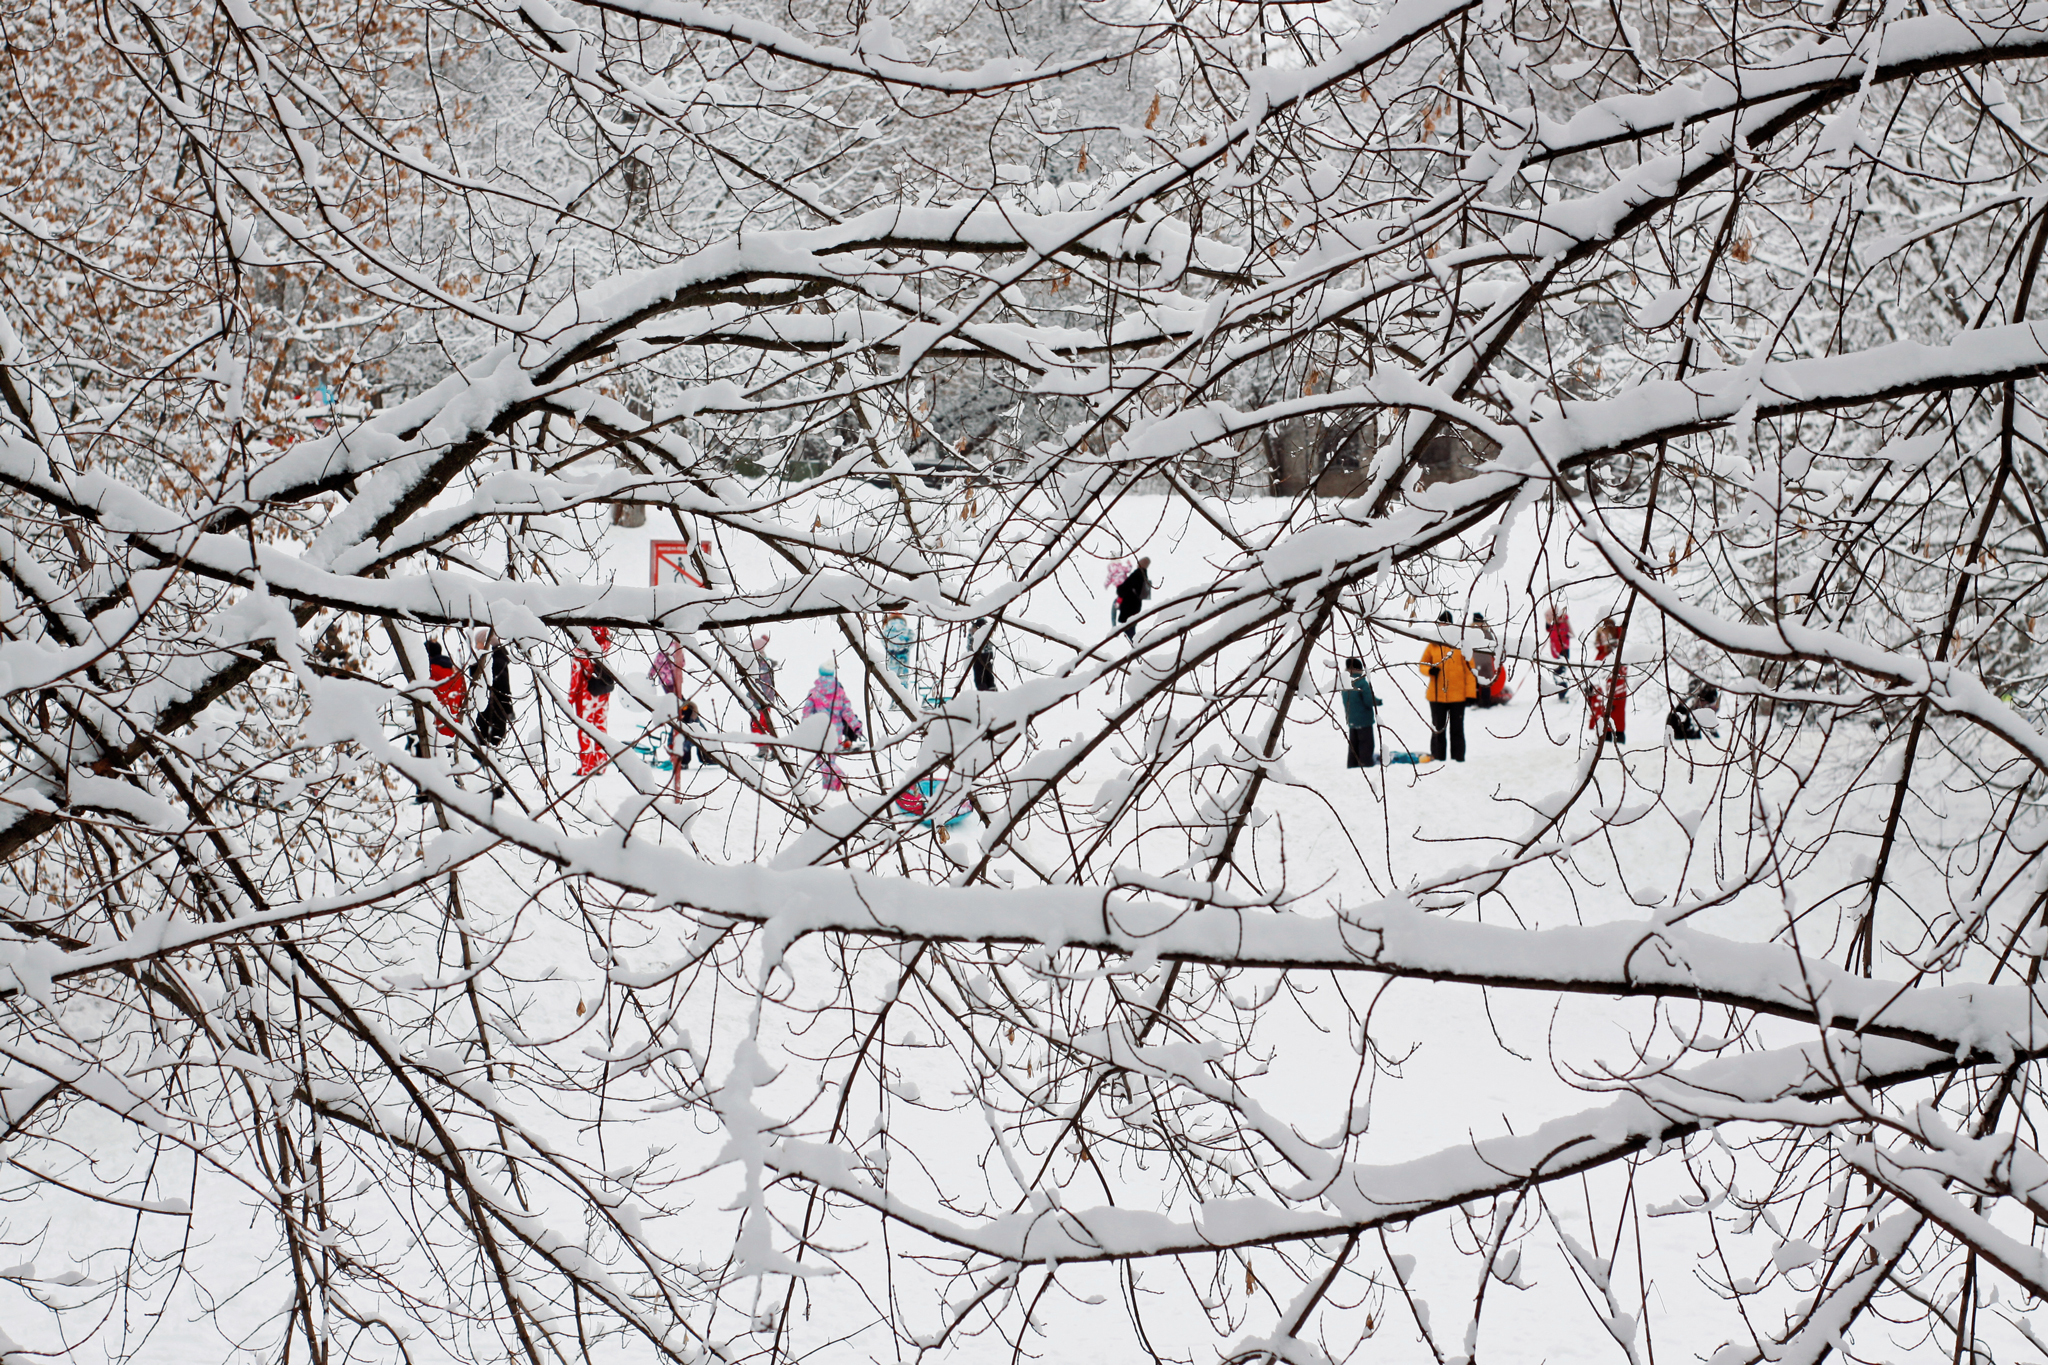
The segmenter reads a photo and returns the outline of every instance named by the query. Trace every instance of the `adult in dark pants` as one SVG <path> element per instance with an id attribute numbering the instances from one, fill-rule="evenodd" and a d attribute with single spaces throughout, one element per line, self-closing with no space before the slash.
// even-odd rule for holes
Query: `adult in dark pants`
<path id="1" fill-rule="evenodd" d="M 1342 692 L 1348 735 L 1346 767 L 1351 768 L 1370 768 L 1376 766 L 1374 739 L 1375 713 L 1381 701 L 1372 690 L 1365 676 L 1361 659 L 1352 656 L 1346 660 L 1348 680 Z"/>
<path id="2" fill-rule="evenodd" d="M 1135 567 L 1116 589 L 1118 619 L 1123 625 L 1127 639 L 1134 639 L 1135 620 L 1142 609 L 1143 602 L 1151 596 L 1152 589 L 1149 578 L 1149 557 L 1139 557 Z"/>
<path id="3" fill-rule="evenodd" d="M 1445 643 L 1433 643 L 1426 647 L 1419 667 L 1428 679 L 1427 695 L 1432 725 L 1431 752 L 1434 760 L 1443 761 L 1447 752 L 1452 761 L 1463 762 L 1466 758 L 1464 720 L 1465 710 L 1477 693 L 1477 679 L 1470 663 L 1459 648 Z M 1438 618 L 1439 625 L 1452 625 L 1454 616 L 1445 610 Z"/>

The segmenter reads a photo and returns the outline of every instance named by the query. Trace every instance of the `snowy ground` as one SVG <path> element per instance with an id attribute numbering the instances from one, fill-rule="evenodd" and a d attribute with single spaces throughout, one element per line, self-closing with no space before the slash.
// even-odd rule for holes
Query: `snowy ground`
<path id="1" fill-rule="evenodd" d="M 1371 1031 L 1383 1051 L 1404 1059 L 1398 1080 L 1361 1095 L 1331 1075 L 1347 1050 L 1317 1006 L 1275 1001 L 1274 1052 L 1262 1090 L 1306 1132 L 1334 1127 L 1350 1105 L 1372 1104 L 1366 1159 L 1401 1160 L 1536 1124 L 1599 1103 L 1575 1078 L 1628 1055 L 1654 1019 L 1649 1005 L 1396 982 L 1374 1001 L 1375 982 L 1354 980 L 1344 989 L 1371 1006 Z M 1267 788 L 1273 822 L 1260 858 L 1285 858 L 1285 882 L 1305 913 L 1370 898 L 1492 855 L 1531 820 L 1530 802 L 1574 787 L 1589 756 L 1585 706 L 1576 696 L 1540 700 L 1549 674 L 1518 662 L 1512 702 L 1468 717 L 1470 762 L 1346 771 L 1339 720 L 1305 705 L 1287 734 L 1286 784 Z M 1621 884 L 1627 894 L 1588 898 L 1557 877 L 1548 897 L 1523 884 L 1512 904 L 1490 901 L 1480 911 L 1534 927 L 1620 916 L 1696 883 L 1686 825 L 1716 797 L 1741 801 L 1741 790 L 1721 791 L 1720 751 L 1706 741 L 1667 747 L 1660 722 L 1668 702 L 1653 681 L 1637 684 L 1628 752 L 1597 762 L 1598 806 L 1626 797 L 1645 812 L 1614 834 L 1583 845 L 1577 869 L 1595 884 Z M 576 1009 L 601 998 L 602 967 L 588 960 L 579 932 L 533 909 L 540 870 L 514 856 L 468 874 L 480 921 L 522 916 L 511 968 L 554 980 L 536 986 L 521 1025 L 534 1037 L 559 1032 L 570 1047 L 602 1046 L 605 1021 Z M 1707 1353 L 1740 1330 L 1734 1314 L 1697 1283 L 1698 1228 L 1686 1220 L 1631 1217 L 1642 1238 L 1651 1312 L 1671 1360 Z M 1532 1362 L 1621 1358 L 1592 1315 L 1556 1318 L 1561 1289 L 1527 1297 L 1494 1286 L 1481 1345 L 1490 1359 Z M 1100 1272 L 1073 1277 L 1074 1293 L 1103 1292 L 1110 1301 L 1097 1311 L 1066 1303 L 1048 1314 L 1047 1359 L 1122 1363 L 1138 1358 L 1112 1276 Z M 710 861 L 742 860 L 776 818 L 714 769 L 685 774 L 680 790 L 704 810 L 691 835 Z M 1120 521 L 1150 555 L 1163 594 L 1210 572 L 1221 542 L 1156 499 L 1137 499 Z M 1418 645 L 1390 636 L 1369 654 L 1390 737 L 1403 748 L 1427 748 Z M 272 1293 L 205 1312 L 187 1295 L 180 1308 L 206 1320 L 158 1334 L 142 1359 L 167 1365 L 238 1359 L 219 1336 L 274 1309 Z M 861 677 L 829 623 L 778 626 L 769 652 L 781 662 L 784 703 L 799 699 L 820 663 L 832 662 L 857 693 Z M 1221 1341 L 1165 1267 L 1145 1273 L 1160 1300 L 1146 1311 L 1155 1342 L 1205 1359 Z M 1438 1330 L 1459 1332 L 1474 1286 L 1439 1271 L 1451 1258 L 1428 1255 L 1447 1223 L 1390 1237 L 1392 1249 L 1418 1255 L 1416 1290 L 1439 1304 Z M 1611 1247 L 1624 1211 L 1619 1183 L 1609 1172 L 1559 1201 L 1560 1219 L 1574 1236 Z M 1501 586 L 1526 581 L 1535 546 L 1470 598 L 1528 652 L 1535 643 L 1531 604 Z M 1033 601 L 1029 610 L 1066 631 L 1107 633 L 1107 592 L 1095 581 L 1064 583 L 1072 602 Z M 1752 897 L 1700 916 L 1694 926 L 1739 939 L 1767 937 L 1782 923 L 1782 906 Z M 1372 1358 L 1428 1360 L 1405 1306 L 1387 1302 Z M 679 1112 L 665 1136 L 676 1168 L 711 1163 L 721 1138 Z M 644 581 L 648 535 L 615 531 L 607 562 L 621 581 Z M 717 1069 L 727 1063 L 735 1018 L 706 1003 L 700 1025 Z M 234 1283 L 231 1267 L 250 1263 L 255 1247 L 212 1246 L 199 1253 L 212 1283 Z M 998 669 L 1005 686 L 1054 657 L 1050 644 L 1015 644 Z M 594 814 L 629 802 L 630 784 L 609 773 L 588 784 L 581 800 Z M 895 1357 L 890 1342 L 869 1334 L 823 1352 L 821 1362 Z M 958 1341 L 946 1357 L 978 1364 L 1011 1358 L 993 1335 Z M 1571 603 L 1582 636 L 1614 603 L 1589 596 Z M 745 718 L 730 701 L 708 701 L 714 724 L 743 735 Z M 1561 1256 L 1522 1270 L 1530 1282 L 1556 1281 L 1569 1273 Z M 1335 688 L 1346 641 L 1320 663 L 1319 691 Z M 643 723 L 628 699 L 619 696 L 611 725 L 621 734 Z M 953 1176 L 973 1185 L 979 1151 L 963 1144 Z M 618 1136 L 632 1150 L 606 1159 L 632 1161 L 651 1139 L 645 1128 Z M 951 1122 L 904 1104 L 897 1122 Z M 433 837 L 424 809 L 404 808 L 423 840 Z M 622 651 L 613 666 L 636 681 L 643 665 Z M 1631 1204 L 1673 1199 L 1684 1190 L 1653 1189 Z M 819 1312 L 831 1314 L 835 1290 L 818 1286 Z M 603 1133 L 564 1131 L 564 1143 L 598 1141 Z M 1271 1323 L 1270 1307 L 1241 1328 L 1256 1333 Z M 743 583 L 766 566 L 732 564 Z M 1437 603 L 1415 602 L 1414 615 L 1432 619 Z M 918 1250 L 899 1232 L 894 1253 Z M 700 1196 L 715 1208 L 716 1180 Z M 224 1185 L 205 1197 L 233 1198 Z"/>
<path id="2" fill-rule="evenodd" d="M 1305 708 L 1286 736 L 1289 785 L 1267 788 L 1276 832 L 1262 854 L 1286 859 L 1286 883 L 1312 912 L 1332 902 L 1366 899 L 1492 855 L 1532 818 L 1525 801 L 1571 789 L 1590 753 L 1586 707 L 1575 689 L 1561 697 L 1552 692 L 1551 669 L 1525 658 L 1515 665 L 1515 698 L 1504 707 L 1468 711 L 1468 762 L 1346 770 L 1339 713 L 1317 714 L 1329 697 Z M 1554 1014 L 1552 999 L 1448 985 L 1396 982 L 1374 1008 L 1373 1031 L 1384 1051 L 1408 1057 L 1403 1084 L 1378 1086 L 1367 1158 L 1404 1159 L 1579 1110 L 1598 1100 L 1564 1078 L 1618 1052 L 1652 1017 L 1648 1006 L 1572 1000 Z M 1705 807 L 1720 775 L 1720 752 L 1706 741 L 1666 748 L 1661 720 L 1669 703 L 1659 685 L 1639 681 L 1627 755 L 1601 759 L 1596 780 L 1605 805 L 1627 787 L 1632 803 L 1660 793 L 1668 802 L 1585 852 L 1580 869 L 1606 880 L 1618 872 L 1635 895 L 1671 894 L 1690 843 L 1677 817 Z M 1152 572 L 1162 597 L 1211 575 L 1225 548 L 1214 531 L 1160 499 L 1140 499 L 1120 510 L 1126 537 L 1154 559 Z M 1689 1283 L 1698 1232 L 1673 1219 L 1662 1238 L 1665 1270 L 1653 1271 L 1660 1325 L 1681 1330 L 1681 1356 L 1725 1341 L 1740 1326 Z M 1487 1354 L 1509 1360 L 1596 1359 L 1617 1351 L 1592 1322 L 1519 1321 L 1511 1293 L 1488 1307 Z M 1317 1130 L 1308 1096 L 1325 1095 L 1325 1131 L 1361 1096 L 1329 1083 L 1329 1045 L 1303 1017 L 1299 1046 L 1277 1049 L 1266 1085 L 1304 1131 Z M 1418 644 L 1391 636 L 1368 654 L 1388 745 L 1426 751 L 1428 735 Z M 1496 577 L 1455 602 L 1418 601 L 1408 610 L 1425 622 L 1442 606 L 1484 610 L 1524 656 L 1538 652 L 1531 603 L 1503 586 L 1528 579 L 1531 545 Z M 861 673 L 830 626 L 785 626 L 773 632 L 785 700 L 796 699 L 825 661 L 858 693 Z M 719 830 L 728 855 L 745 851 L 762 816 L 727 784 L 701 771 L 685 780 L 709 807 L 698 832 Z M 1053 1327 L 1047 1342 L 1058 1359 L 1128 1361 L 1139 1349 L 1114 1312 L 1097 1312 L 1084 1333 Z M 1040 593 L 1028 613 L 1080 634 L 1106 630 L 1108 595 L 1099 582 L 1068 584 L 1069 600 L 1049 607 Z M 1549 902 L 1518 896 L 1512 912 L 1529 925 L 1584 922 L 1598 904 L 1639 915 L 1629 901 L 1583 901 L 1560 881 Z M 1777 906 L 1732 907 L 1701 927 L 1747 939 L 1772 932 Z M 1056 655 L 1051 645 L 1016 644 L 998 671 L 1006 686 Z M 1398 1313 L 1374 1349 L 1416 1359 L 1428 1356 L 1409 1323 Z M 1456 1305 L 1473 1287 L 1453 1280 L 1434 1283 L 1424 1241 L 1417 1289 Z M 1586 594 L 1570 601 L 1581 635 L 1617 605 L 1612 595 Z M 961 1344 L 963 1360 L 1008 1359 L 1007 1348 L 989 1337 Z M 1201 1359 L 1217 1338 L 1197 1316 L 1181 1346 Z M 1345 642 L 1331 652 L 1319 683 L 1325 693 L 1338 685 Z M 614 554 L 623 576 L 645 558 L 629 541 Z M 1594 1196 L 1596 1216 L 1613 1217 L 1619 1200 Z M 1593 1242 L 1612 1242 L 1611 1226 L 1578 1233 Z M 1114 1281 L 1102 1274 L 1092 1288 L 1115 1299 Z M 742 728 L 735 710 L 718 717 L 728 731 Z M 1660 1228 L 1653 1220 L 1644 1230 L 1654 1253 Z M 1056 715 L 1041 724 L 1048 734 L 1064 731 Z M 1661 1289 L 1675 1278 L 1687 1282 L 1667 1299 Z"/>

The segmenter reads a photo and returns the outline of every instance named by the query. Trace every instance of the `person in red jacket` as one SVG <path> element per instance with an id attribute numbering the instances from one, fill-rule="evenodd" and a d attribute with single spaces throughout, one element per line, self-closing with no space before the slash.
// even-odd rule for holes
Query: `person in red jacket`
<path id="1" fill-rule="evenodd" d="M 595 657 L 579 648 L 573 659 L 569 692 L 572 707 L 578 717 L 596 730 L 603 731 L 614 681 L 613 674 Z M 587 776 L 599 770 L 608 759 L 603 743 L 579 726 L 578 733 L 579 755 L 578 776 Z M 593 627 L 591 633 L 600 655 L 608 650 L 609 638 L 607 627 Z"/>
<path id="2" fill-rule="evenodd" d="M 1621 626 L 1614 617 L 1610 616 L 1602 621 L 1596 629 L 1593 638 L 1595 653 L 1595 663 L 1604 661 L 1612 654 L 1618 654 L 1623 638 Z"/>
<path id="3" fill-rule="evenodd" d="M 465 675 L 456 668 L 437 638 L 429 637 L 425 643 L 430 667 L 430 678 L 434 685 L 434 694 L 446 716 L 437 720 L 437 732 L 444 737 L 457 734 L 451 722 L 461 717 L 465 706 L 467 685 Z"/>
<path id="4" fill-rule="evenodd" d="M 1568 608 L 1554 603 L 1545 609 L 1545 628 L 1551 656 L 1557 661 L 1553 671 L 1553 677 L 1559 698 L 1568 693 L 1568 672 L 1573 634 Z"/>

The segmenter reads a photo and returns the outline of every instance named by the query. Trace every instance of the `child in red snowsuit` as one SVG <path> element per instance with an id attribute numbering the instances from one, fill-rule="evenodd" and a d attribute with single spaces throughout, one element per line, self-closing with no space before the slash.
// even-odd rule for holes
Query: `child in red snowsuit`
<path id="1" fill-rule="evenodd" d="M 1589 727 L 1600 739 L 1613 741 L 1618 747 L 1626 744 L 1626 709 L 1628 686 L 1626 669 L 1618 662 L 1603 689 L 1597 684 L 1586 688 L 1590 712 Z"/>
<path id="2" fill-rule="evenodd" d="M 1553 606 L 1547 609 L 1546 632 L 1551 653 L 1561 664 L 1569 662 L 1572 639 L 1572 629 L 1568 610 Z"/>
<path id="3" fill-rule="evenodd" d="M 573 659 L 569 692 L 572 708 L 578 717 L 597 730 L 604 729 L 613 682 L 612 676 L 595 657 L 579 650 Z M 604 745 L 586 730 L 578 728 L 579 757 L 578 776 L 588 776 L 604 766 L 607 756 Z M 600 655 L 609 649 L 608 628 L 594 627 L 591 633 Z"/>
<path id="4" fill-rule="evenodd" d="M 1611 740 L 1618 746 L 1626 744 L 1626 708 L 1628 681 L 1622 652 L 1623 632 L 1615 618 L 1611 616 L 1602 621 L 1594 633 L 1595 662 L 1605 662 L 1612 655 L 1613 661 L 1612 671 L 1603 690 L 1597 682 L 1586 688 L 1591 714 L 1588 727 L 1604 740 Z"/>
<path id="5" fill-rule="evenodd" d="M 1568 608 L 1554 604 L 1546 608 L 1546 634 L 1551 655 L 1556 662 L 1551 673 L 1560 699 L 1569 693 L 1568 672 L 1573 634 Z"/>

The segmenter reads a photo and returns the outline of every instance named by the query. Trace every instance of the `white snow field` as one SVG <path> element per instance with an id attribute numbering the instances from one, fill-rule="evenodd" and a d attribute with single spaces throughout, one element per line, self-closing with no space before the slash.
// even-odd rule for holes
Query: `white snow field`
<path id="1" fill-rule="evenodd" d="M 1699 824 L 1743 820 L 1784 794 L 1743 788 L 1712 741 L 1665 744 L 1666 696 L 1655 680 L 1637 683 L 1626 753 L 1593 758 L 1583 700 L 1553 697 L 1525 589 L 1542 550 L 1553 567 L 1577 553 L 1561 536 L 1546 546 L 1526 524 L 1498 571 L 1446 601 L 1388 599 L 1378 613 L 1396 626 L 1431 620 L 1440 605 L 1485 611 L 1516 656 L 1512 702 L 1468 716 L 1469 762 L 1348 770 L 1332 697 L 1345 651 L 1367 657 L 1389 747 L 1427 749 L 1418 641 L 1383 630 L 1317 659 L 1317 697 L 1297 707 L 1285 735 L 1284 782 L 1265 788 L 1256 848 L 1262 869 L 1303 918 L 1362 908 L 1502 855 L 1563 795 L 1590 782 L 1593 810 L 1622 811 L 1603 833 L 1582 813 L 1563 829 L 1574 876 L 1521 876 L 1507 897 L 1442 907 L 1451 918 L 1530 929 L 1646 921 L 1729 874 L 1700 861 Z M 605 983 L 680 976 L 692 928 L 656 905 L 583 905 L 572 884 L 515 849 L 464 866 L 466 908 L 480 942 L 507 941 L 499 969 L 534 982 L 516 1028 L 568 1056 L 623 1058 L 615 1083 L 597 1098 L 565 1092 L 557 1142 L 631 1183 L 689 1180 L 693 1212 L 658 1229 L 680 1258 L 716 1265 L 735 1252 L 735 1206 L 773 1207 L 783 1221 L 742 1233 L 738 1255 L 782 1268 L 805 1204 L 749 1125 L 823 1136 L 815 1078 L 794 1065 L 721 1102 L 723 1132 L 637 1067 L 658 1034 L 716 1085 L 757 1064 L 746 1030 L 759 1028 L 761 1057 L 808 1056 L 828 1043 L 834 946 L 802 939 L 773 968 L 776 1006 L 761 1012 L 693 977 L 669 1022 L 637 1017 Z M 1716 1008 L 1327 973 L 1248 971 L 1217 977 L 1216 991 L 1257 1012 L 1250 1055 L 1232 1059 L 1248 1093 L 1310 1143 L 1353 1124 L 1353 1155 L 1398 1196 L 1484 1165 L 1549 1122 L 1610 1104 L 1617 1137 L 1643 1112 L 1610 1078 L 1658 1059 L 1711 1064 Z M 1369 1359 L 1429 1361 L 1474 1353 L 1500 1361 L 1689 1360 L 1747 1336 L 1741 1311 L 1715 1283 L 1779 1284 L 1745 1305 L 1790 1308 L 1819 1272 L 1767 1217 L 1705 1237 L 1702 1224 L 1765 1168 L 1744 1158 L 1740 1124 L 1692 1138 L 1723 1185 L 1700 1186 L 1670 1162 L 1633 1177 L 1624 1163 L 1544 1187 L 1541 1226 L 1505 1282 L 1491 1283 L 1477 1340 L 1463 1339 L 1476 1294 L 1464 1262 L 1434 1249 L 1492 1235 L 1491 1205 L 1387 1230 L 1350 1293 L 1372 1302 Z M 912 1207 L 951 1208 L 967 1223 L 1015 1203 L 1019 1171 L 1046 1159 L 1073 1165 L 1060 1202 L 1078 1212 L 1105 1202 L 1074 1142 L 1052 1138 L 1032 1152 L 1002 1148 L 957 1079 L 972 1057 L 949 1022 L 908 998 L 888 1017 L 889 1093 L 868 1090 L 855 1106 L 877 1156 L 863 1173 Z M 1026 1357 L 1068 1362 L 1204 1359 L 1267 1334 L 1299 1282 L 1280 1262 L 1284 1249 L 1230 1254 L 1220 1275 L 1260 1287 L 1247 1317 L 1168 1263 L 1063 1268 L 1020 1346 Z M 241 1360 L 234 1339 L 273 1313 L 281 1287 L 268 1279 L 225 1301 L 210 1296 L 249 1277 L 275 1235 L 259 1219 L 247 1244 L 212 1243 L 139 1359 L 164 1365 Z M 683 878 L 740 875 L 753 847 L 786 841 L 777 815 L 713 768 L 682 773 L 674 795 L 694 816 Z M 834 1256 L 886 1259 L 904 1317 L 936 1335 L 966 1288 L 935 1277 L 953 1248 L 840 1207 L 831 1225 Z M 908 1359 L 849 1275 L 806 1277 L 790 1300 L 792 1342 L 819 1363 Z M 1163 498 L 1127 499 L 1115 529 L 1150 556 L 1162 597 L 1201 583 L 1224 548 L 1212 529 Z M 828 621 L 774 630 L 783 703 L 793 703 L 826 662 L 867 702 L 862 670 Z M 1757 944 L 1786 931 L 1788 904 L 1752 891 L 1695 912 L 1674 930 Z M 1108 634 L 1098 560 L 1017 613 L 1074 636 Z M 596 827 L 670 780 L 631 753 L 572 794 Z M 995 1365 L 1021 1348 L 970 1315 L 922 1358 Z M 392 943 L 388 981 L 450 982 L 446 943 Z M 1273 1205 L 1227 1198 L 1204 1205 L 1199 1223 L 1209 1237 L 1270 1226 Z M 863 947 L 864 1008 L 890 998 L 908 948 Z M 1025 686 L 1059 651 L 1012 635 L 998 663 L 1004 689 Z M 604 560 L 620 582 L 643 581 L 650 534 L 608 530 Z M 751 753 L 744 713 L 692 674 L 723 743 Z M 592 961 L 578 914 L 602 916 L 616 941 L 641 945 L 610 963 Z M 873 797 L 880 779 L 870 758 L 848 757 L 851 792 L 824 800 L 822 825 L 847 795 Z M 1784 1023 L 1752 1029 L 1736 1050 L 1809 1041 L 1814 1032 Z M 932 864 L 968 856 L 980 825 L 970 817 L 944 845 L 925 837 Z M 604 1252 L 585 1226 L 554 1226 L 539 1194 L 531 1216 L 564 1244 Z M 435 849 L 432 808 L 404 805 L 398 835 Z M 80 1211 L 65 1230 L 83 1246 L 114 1232 L 108 1210 Z M 621 692 L 609 723 L 614 736 L 645 732 L 648 712 Z M 1836 885 L 1850 873 L 1833 852 L 1798 873 L 1804 885 Z M 1559 1314 L 1560 1295 L 1523 1292 L 1569 1279 L 1585 1290 L 1584 1310 Z M 647 699 L 643 653 L 620 648 L 610 662 Z M 1582 640 L 1615 600 L 1569 598 Z M 1009 1063 L 1047 1055 L 1043 1041 L 998 1040 Z M 1153 867 L 1180 836 L 1162 817 L 1146 849 Z M 201 1180 L 195 1199 L 233 1202 L 238 1190 L 216 1175 Z M 633 1346 L 599 1339 L 590 1360 L 643 1360 Z M 1121 981 L 1156 984 L 1163 967 L 1126 959 Z M 783 1281 L 767 1279 L 753 1312 L 782 1312 Z M 1658 642 L 1632 641 L 1628 653 L 1655 679 Z M 939 652 L 939 625 L 923 619 L 919 668 Z M 1363 1032 L 1388 1064 L 1384 1076 L 1360 1065 Z M 1907 1359 L 1915 1342 L 1862 1342 L 1868 1351 Z M 1073 705 L 1107 709 L 1116 698 L 1103 682 Z M 1059 742 L 1059 712 L 1038 721 L 1039 745 Z M 638 830 L 680 851 L 680 837 L 643 821 Z M 734 563 L 738 581 L 770 577 L 770 566 Z M 411 1360 L 440 1360 L 432 1341 L 414 1341 Z M 554 774 L 566 784 L 574 757 L 555 751 Z M 887 731 L 888 709 L 870 705 L 871 728 Z M 1104 982 L 1070 978 L 1058 990 L 1100 989 Z M 1685 953 L 1645 937 L 1645 954 Z M 1090 778 L 1117 780 L 1113 757 Z M 1747 723 L 1731 697 L 1726 724 Z"/>

